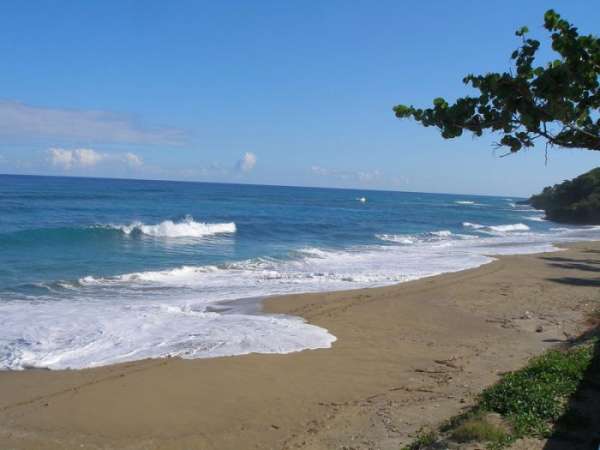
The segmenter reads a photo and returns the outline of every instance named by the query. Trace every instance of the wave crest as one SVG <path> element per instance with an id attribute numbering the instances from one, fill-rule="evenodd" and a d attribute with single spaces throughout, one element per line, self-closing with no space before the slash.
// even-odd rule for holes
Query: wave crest
<path id="1" fill-rule="evenodd" d="M 467 222 L 463 222 L 463 227 L 481 231 L 483 232 L 500 233 L 505 233 L 523 231 L 529 231 L 530 227 L 522 223 L 499 225 L 485 226 L 480 224 Z"/>
<path id="2" fill-rule="evenodd" d="M 475 239 L 478 237 L 473 235 L 459 234 L 452 233 L 450 230 L 438 230 L 440 231 L 435 231 L 423 233 L 417 235 L 401 234 L 376 234 L 375 237 L 380 240 L 405 245 L 410 245 L 420 243 L 431 243 L 455 240 Z"/>
<path id="3" fill-rule="evenodd" d="M 485 205 L 474 201 L 468 200 L 457 200 L 453 202 L 455 203 L 454 204 L 466 206 L 483 206 Z"/>
<path id="4" fill-rule="evenodd" d="M 167 220 L 155 225 L 148 225 L 141 222 L 135 222 L 129 225 L 112 225 L 111 227 L 119 230 L 128 235 L 139 233 L 155 237 L 203 237 L 217 234 L 234 233 L 237 231 L 235 222 L 223 223 L 209 223 L 197 222 L 190 216 L 186 216 L 184 220 L 180 222 L 175 222 L 171 220 Z"/>

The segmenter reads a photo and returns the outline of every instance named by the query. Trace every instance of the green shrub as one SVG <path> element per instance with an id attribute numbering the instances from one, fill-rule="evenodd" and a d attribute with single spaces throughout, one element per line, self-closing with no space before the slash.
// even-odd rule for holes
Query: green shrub
<path id="1" fill-rule="evenodd" d="M 598 345 L 596 337 L 586 340 L 584 345 L 566 351 L 552 350 L 530 361 L 526 367 L 506 375 L 495 385 L 488 388 L 483 391 L 476 406 L 469 410 L 447 420 L 440 428 L 441 437 L 434 433 L 421 431 L 413 442 L 401 450 L 423 450 L 446 444 L 446 439 L 459 443 L 470 442 L 486 443 L 488 449 L 500 450 L 522 436 L 545 436 L 560 423 L 571 428 L 590 426 L 590 419 L 573 410 L 567 411 L 569 400 L 580 386 L 594 358 L 594 348 Z M 491 412 L 499 415 L 497 422 Z"/>
<path id="2" fill-rule="evenodd" d="M 431 430 L 426 431 L 421 429 L 418 434 L 414 441 L 410 444 L 402 448 L 402 450 L 424 450 L 436 443 L 437 439 L 437 435 Z"/>
<path id="3" fill-rule="evenodd" d="M 529 434 L 535 434 L 544 435 L 548 433 L 551 423 L 557 420 L 565 411 L 568 398 L 575 392 L 584 375 L 592 357 L 592 350 L 589 346 L 565 352 L 557 351 L 551 351 L 533 360 L 527 367 L 507 375 L 497 384 L 485 390 L 481 397 L 481 407 L 486 410 L 496 412 L 508 418 L 512 423 L 518 435 Z"/>
<path id="4" fill-rule="evenodd" d="M 485 442 L 500 443 L 508 441 L 510 435 L 509 434 L 506 429 L 499 425 L 492 423 L 484 414 L 477 414 L 463 422 L 454 429 L 450 435 L 451 439 L 459 443 L 472 442 Z"/>

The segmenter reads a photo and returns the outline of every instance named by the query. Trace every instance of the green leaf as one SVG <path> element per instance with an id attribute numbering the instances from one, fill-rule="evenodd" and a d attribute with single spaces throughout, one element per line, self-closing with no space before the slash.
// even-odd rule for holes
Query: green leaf
<path id="1" fill-rule="evenodd" d="M 517 35 L 523 37 L 522 45 L 511 54 L 513 68 L 504 72 L 494 72 L 481 75 L 471 74 L 463 78 L 463 82 L 479 92 L 476 96 L 461 97 L 450 105 L 443 97 L 434 98 L 432 108 L 418 109 L 401 105 L 393 109 L 398 118 L 411 117 L 426 127 L 433 126 L 438 128 L 443 138 L 456 138 L 466 130 L 479 137 L 485 130 L 502 134 L 500 144 L 507 147 L 513 152 L 533 145 L 534 139 L 540 138 L 539 142 L 566 148 L 581 148 L 600 151 L 600 37 L 592 35 L 579 36 L 577 29 L 551 9 L 544 16 L 544 26 L 551 34 L 550 38 L 553 50 L 558 53 L 551 63 L 535 63 L 540 44 L 539 40 L 523 38 L 530 31 L 525 26 L 517 30 Z M 548 123 L 553 123 L 551 134 L 541 127 Z"/>
<path id="2" fill-rule="evenodd" d="M 448 105 L 444 98 L 438 97 L 439 98 L 435 98 L 433 101 L 434 106 L 441 108 L 446 108 Z"/>

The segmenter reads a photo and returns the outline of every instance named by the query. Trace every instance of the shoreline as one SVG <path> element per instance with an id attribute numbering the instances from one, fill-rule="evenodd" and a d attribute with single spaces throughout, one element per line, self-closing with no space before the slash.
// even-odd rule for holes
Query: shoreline
<path id="1" fill-rule="evenodd" d="M 307 449 L 354 448 L 399 449 L 420 426 L 436 423 L 460 411 L 481 388 L 494 382 L 500 373 L 518 368 L 530 357 L 576 334 L 582 330 L 582 318 L 597 298 L 598 276 L 584 265 L 600 264 L 600 242 L 560 243 L 561 251 L 529 255 L 491 256 L 496 260 L 478 267 L 381 287 L 268 297 L 261 302 L 264 313 L 296 315 L 338 337 L 331 348 L 280 354 L 256 354 L 189 360 L 177 358 L 152 359 L 79 370 L 33 370 L 0 372 L 0 447 L 20 449 L 47 448 L 164 448 L 238 449 L 243 448 L 303 448 Z"/>
<path id="2" fill-rule="evenodd" d="M 344 295 L 351 295 L 353 291 L 389 288 L 420 281 L 426 279 L 473 270 L 493 263 L 500 258 L 511 256 L 533 255 L 556 252 L 565 250 L 555 243 L 547 243 L 552 250 L 540 252 L 528 252 L 505 254 L 481 254 L 481 256 L 488 259 L 476 266 L 468 267 L 461 267 L 443 272 L 426 274 L 416 278 L 392 282 L 376 286 L 350 287 L 346 289 L 338 289 L 330 290 L 297 292 L 281 294 L 271 294 L 260 296 L 254 296 L 218 301 L 207 306 L 205 312 L 214 312 L 225 315 L 236 314 L 263 316 L 280 316 L 294 320 L 300 320 L 309 325 L 314 325 L 300 315 L 289 313 L 285 311 L 272 312 L 265 306 L 268 302 L 287 297 L 294 296 L 335 294 Z M 172 358 L 178 358 L 192 360 L 242 356 L 250 354 L 292 354 L 308 350 L 327 349 L 332 347 L 330 345 L 326 347 L 307 347 L 297 350 L 278 352 L 269 352 L 251 351 L 247 353 L 236 353 L 219 355 L 201 356 L 190 358 L 167 354 L 129 360 L 115 361 L 87 367 L 68 367 L 54 368 L 43 366 L 25 366 L 15 369 L 0 369 L 0 373 L 5 372 L 38 370 L 47 371 L 82 370 L 93 369 L 148 360 L 158 360 Z M 595 242 L 593 241 L 571 241 L 561 243 L 564 247 L 581 242 Z M 325 327 L 319 327 L 333 338 L 332 345 L 337 339 L 336 335 L 331 334 Z"/>
<path id="3" fill-rule="evenodd" d="M 552 244 L 580 239 L 600 240 L 600 230 L 553 228 L 548 224 L 531 226 L 515 222 L 529 218 L 530 213 L 512 211 L 506 220 L 485 219 L 485 223 L 507 222 L 503 225 L 483 225 L 459 221 L 429 228 L 449 228 L 410 234 L 373 234 L 366 243 L 349 245 L 353 238 L 338 248 L 315 242 L 304 242 L 297 251 L 287 249 L 278 257 L 250 257 L 260 246 L 248 254 L 230 257 L 231 263 L 207 264 L 213 256 L 190 261 L 169 257 L 155 268 L 140 260 L 141 266 L 113 267 L 108 274 L 104 273 L 102 258 L 91 264 L 99 270 L 84 269 L 76 274 L 45 273 L 45 269 L 35 270 L 7 276 L 5 298 L 8 302 L 0 303 L 4 326 L 0 338 L 5 343 L 0 365 L 2 369 L 20 370 L 26 368 L 79 369 L 166 356 L 193 358 L 225 356 L 252 353 L 287 353 L 309 348 L 329 348 L 334 337 L 321 328 L 285 317 L 274 319 L 257 314 L 210 314 L 211 308 L 219 308 L 218 301 L 298 293 L 331 291 L 390 285 L 405 281 L 472 268 L 492 261 L 495 255 L 531 253 L 553 250 Z M 105 236 L 118 247 L 131 245 L 126 235 L 134 227 L 176 227 L 180 225 L 166 220 L 154 225 L 155 220 L 147 220 L 148 225 L 108 225 L 114 232 Z M 133 239 L 135 250 L 157 255 L 165 251 L 160 237 L 158 246 Z M 196 244 L 185 240 L 166 253 L 189 253 Z M 245 249 L 246 236 L 228 236 L 214 242 L 229 246 L 238 240 Z M 514 208 L 504 199 L 490 210 L 501 214 Z M 180 226 L 205 226 L 187 216 Z M 97 229 L 84 226 L 86 243 L 96 233 Z M 107 252 L 105 262 L 122 259 L 117 252 Z M 28 257 L 15 249 L 15 257 L 24 264 Z M 175 237 L 180 231 L 161 233 Z M 453 212 L 457 202 L 446 204 Z M 380 208 L 379 214 L 385 217 L 386 212 Z M 39 255 L 42 262 L 49 255 Z M 455 213 L 462 216 L 464 211 L 460 209 Z"/>

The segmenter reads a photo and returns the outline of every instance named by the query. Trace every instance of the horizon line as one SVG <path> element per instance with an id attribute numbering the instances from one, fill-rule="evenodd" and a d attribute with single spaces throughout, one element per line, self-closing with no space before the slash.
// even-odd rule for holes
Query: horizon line
<path id="1" fill-rule="evenodd" d="M 164 182 L 179 183 L 202 184 L 215 184 L 245 186 L 270 187 L 313 189 L 345 190 L 350 191 L 382 192 L 415 194 L 468 196 L 481 197 L 500 197 L 522 199 L 529 198 L 522 196 L 508 195 L 500 194 L 496 195 L 490 194 L 472 194 L 445 192 L 427 192 L 421 191 L 399 190 L 368 188 L 340 187 L 307 186 L 297 185 L 286 185 L 262 183 L 226 182 L 187 180 L 157 179 L 149 178 L 127 178 L 104 176 L 61 175 L 45 174 L 28 174 L 6 173 L 0 173 L 0 176 L 29 177 L 52 178 L 86 179 L 99 180 L 132 181 Z"/>

